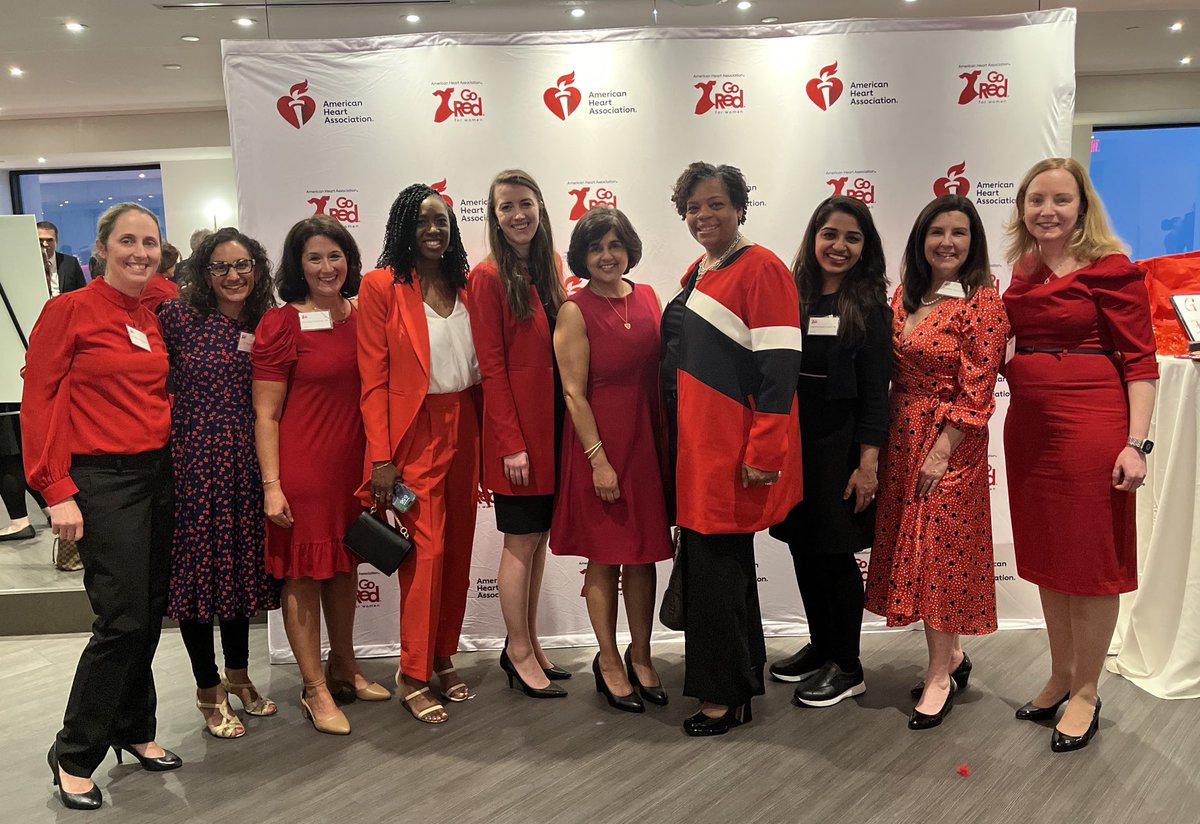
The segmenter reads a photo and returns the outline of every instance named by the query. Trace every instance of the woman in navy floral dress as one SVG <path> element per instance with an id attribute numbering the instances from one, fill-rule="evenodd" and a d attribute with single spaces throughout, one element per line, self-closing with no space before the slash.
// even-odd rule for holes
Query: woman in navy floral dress
<path id="1" fill-rule="evenodd" d="M 171 383 L 174 393 L 171 445 L 177 488 L 172 564 L 167 615 L 179 622 L 197 685 L 197 702 L 209 733 L 220 738 L 239 738 L 247 731 L 228 704 L 228 693 L 235 694 L 250 715 L 274 715 L 278 707 L 255 690 L 247 674 L 249 618 L 259 611 L 279 608 L 279 585 L 265 570 L 263 557 L 264 531 L 261 480 L 255 449 L 250 350 L 257 321 L 274 304 L 267 257 L 261 245 L 230 227 L 209 236 L 198 250 L 183 284 L 180 299 L 166 301 L 157 309 L 170 360 Z M 219 618 L 225 673 L 218 675 L 213 640 L 213 622 Z"/>

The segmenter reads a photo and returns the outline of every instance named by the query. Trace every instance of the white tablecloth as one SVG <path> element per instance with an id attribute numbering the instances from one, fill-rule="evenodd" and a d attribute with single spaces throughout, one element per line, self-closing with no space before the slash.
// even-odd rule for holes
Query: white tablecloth
<path id="1" fill-rule="evenodd" d="M 1139 590 L 1123 596 L 1114 644 L 1117 657 L 1108 659 L 1108 668 L 1162 699 L 1200 698 L 1200 363 L 1174 358 L 1159 358 L 1160 378 L 1151 432 L 1156 447 L 1148 458 L 1148 476 L 1137 503 Z"/>

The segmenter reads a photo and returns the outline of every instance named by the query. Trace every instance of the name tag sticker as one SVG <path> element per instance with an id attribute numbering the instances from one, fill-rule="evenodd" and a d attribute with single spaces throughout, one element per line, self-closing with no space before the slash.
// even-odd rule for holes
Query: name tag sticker
<path id="1" fill-rule="evenodd" d="M 300 312 L 299 317 L 300 327 L 302 331 L 308 331 L 332 329 L 332 320 L 329 311 L 314 310 L 309 312 Z"/>
<path id="2" fill-rule="evenodd" d="M 837 336 L 841 317 L 834 315 L 829 316 L 820 316 L 810 317 L 808 332 L 809 335 L 825 336 Z"/>
<path id="3" fill-rule="evenodd" d="M 935 294 L 943 297 L 958 298 L 965 298 L 966 294 L 962 284 L 957 281 L 948 281 L 937 290 Z"/>
<path id="4" fill-rule="evenodd" d="M 1016 347 L 1016 340 L 1015 336 L 1009 338 L 1006 344 L 1005 350 L 1004 361 L 1005 364 L 1012 360 L 1015 355 Z"/>
<path id="5" fill-rule="evenodd" d="M 143 332 L 131 326 L 126 325 L 130 340 L 136 346 L 149 352 L 151 349 L 147 335 Z"/>
<path id="6" fill-rule="evenodd" d="M 250 352 L 255 339 L 254 334 L 245 332 L 240 333 L 237 349 L 242 352 Z"/>

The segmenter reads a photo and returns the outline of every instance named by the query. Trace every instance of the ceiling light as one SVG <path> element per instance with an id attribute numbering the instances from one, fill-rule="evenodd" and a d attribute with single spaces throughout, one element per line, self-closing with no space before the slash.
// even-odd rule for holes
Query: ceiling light
<path id="1" fill-rule="evenodd" d="M 113 200 L 113 198 L 111 196 L 106 199 L 109 201 Z"/>
<path id="2" fill-rule="evenodd" d="M 14 77 L 20 77 L 24 75 L 24 70 L 16 66 L 12 66 L 9 70 L 10 75 Z"/>
<path id="3" fill-rule="evenodd" d="M 412 24 L 419 23 L 420 19 L 419 15 L 413 14 L 408 14 L 405 18 L 406 22 Z"/>
<path id="4" fill-rule="evenodd" d="M 760 22 L 764 24 L 771 24 L 779 22 L 779 17 L 775 16 L 763 17 Z"/>
<path id="5" fill-rule="evenodd" d="M 1192 62 L 1192 58 L 1189 56 L 1185 56 L 1180 60 L 1180 64 L 1184 65 L 1188 65 Z"/>
<path id="6" fill-rule="evenodd" d="M 254 25 L 257 22 L 253 19 L 244 17 L 233 20 L 234 23 L 240 26 L 247 27 Z"/>
<path id="7" fill-rule="evenodd" d="M 37 161 L 39 164 L 43 164 L 47 162 L 45 157 L 38 156 Z"/>
<path id="8" fill-rule="evenodd" d="M 170 70 L 179 70 L 183 67 L 179 64 L 162 64 L 162 68 Z"/>
<path id="9" fill-rule="evenodd" d="M 65 28 L 72 33 L 79 33 L 87 28 L 87 26 L 78 22 L 72 21 L 65 23 Z"/>
<path id="10" fill-rule="evenodd" d="M 571 9 L 569 13 L 572 17 L 579 18 L 583 17 L 586 13 L 584 9 L 576 7 Z"/>
<path id="11" fill-rule="evenodd" d="M 102 199 L 98 201 L 98 203 L 103 204 L 106 202 Z"/>
<path id="12" fill-rule="evenodd" d="M 1182 30 L 1183 26 L 1183 22 L 1178 21 L 1174 23 L 1169 27 L 1169 31 L 1176 32 Z"/>
<path id="13" fill-rule="evenodd" d="M 200 37 L 193 35 L 185 35 L 180 38 L 183 42 L 188 42 L 192 43 L 200 41 Z"/>
<path id="14" fill-rule="evenodd" d="M 151 194 L 147 196 L 152 199 L 155 197 L 153 196 L 155 195 Z"/>
<path id="15" fill-rule="evenodd" d="M 139 179 L 144 179 L 145 177 L 145 173 L 139 173 L 138 176 Z"/>
<path id="16" fill-rule="evenodd" d="M 70 203 L 70 201 L 69 200 L 65 200 L 64 203 L 64 205 L 69 205 Z"/>
<path id="17" fill-rule="evenodd" d="M 751 8 L 753 4 L 747 0 L 741 0 L 737 5 L 738 10 L 747 10 Z"/>

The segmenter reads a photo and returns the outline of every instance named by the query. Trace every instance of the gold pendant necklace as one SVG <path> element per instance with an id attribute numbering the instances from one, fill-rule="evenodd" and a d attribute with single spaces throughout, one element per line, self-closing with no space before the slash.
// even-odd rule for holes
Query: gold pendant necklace
<path id="1" fill-rule="evenodd" d="M 607 295 L 598 295 L 604 298 L 612 310 L 622 322 L 625 329 L 627 330 L 631 329 L 631 324 L 629 319 L 628 294 L 622 297 L 625 312 L 624 316 L 616 310 L 615 305 Z"/>

